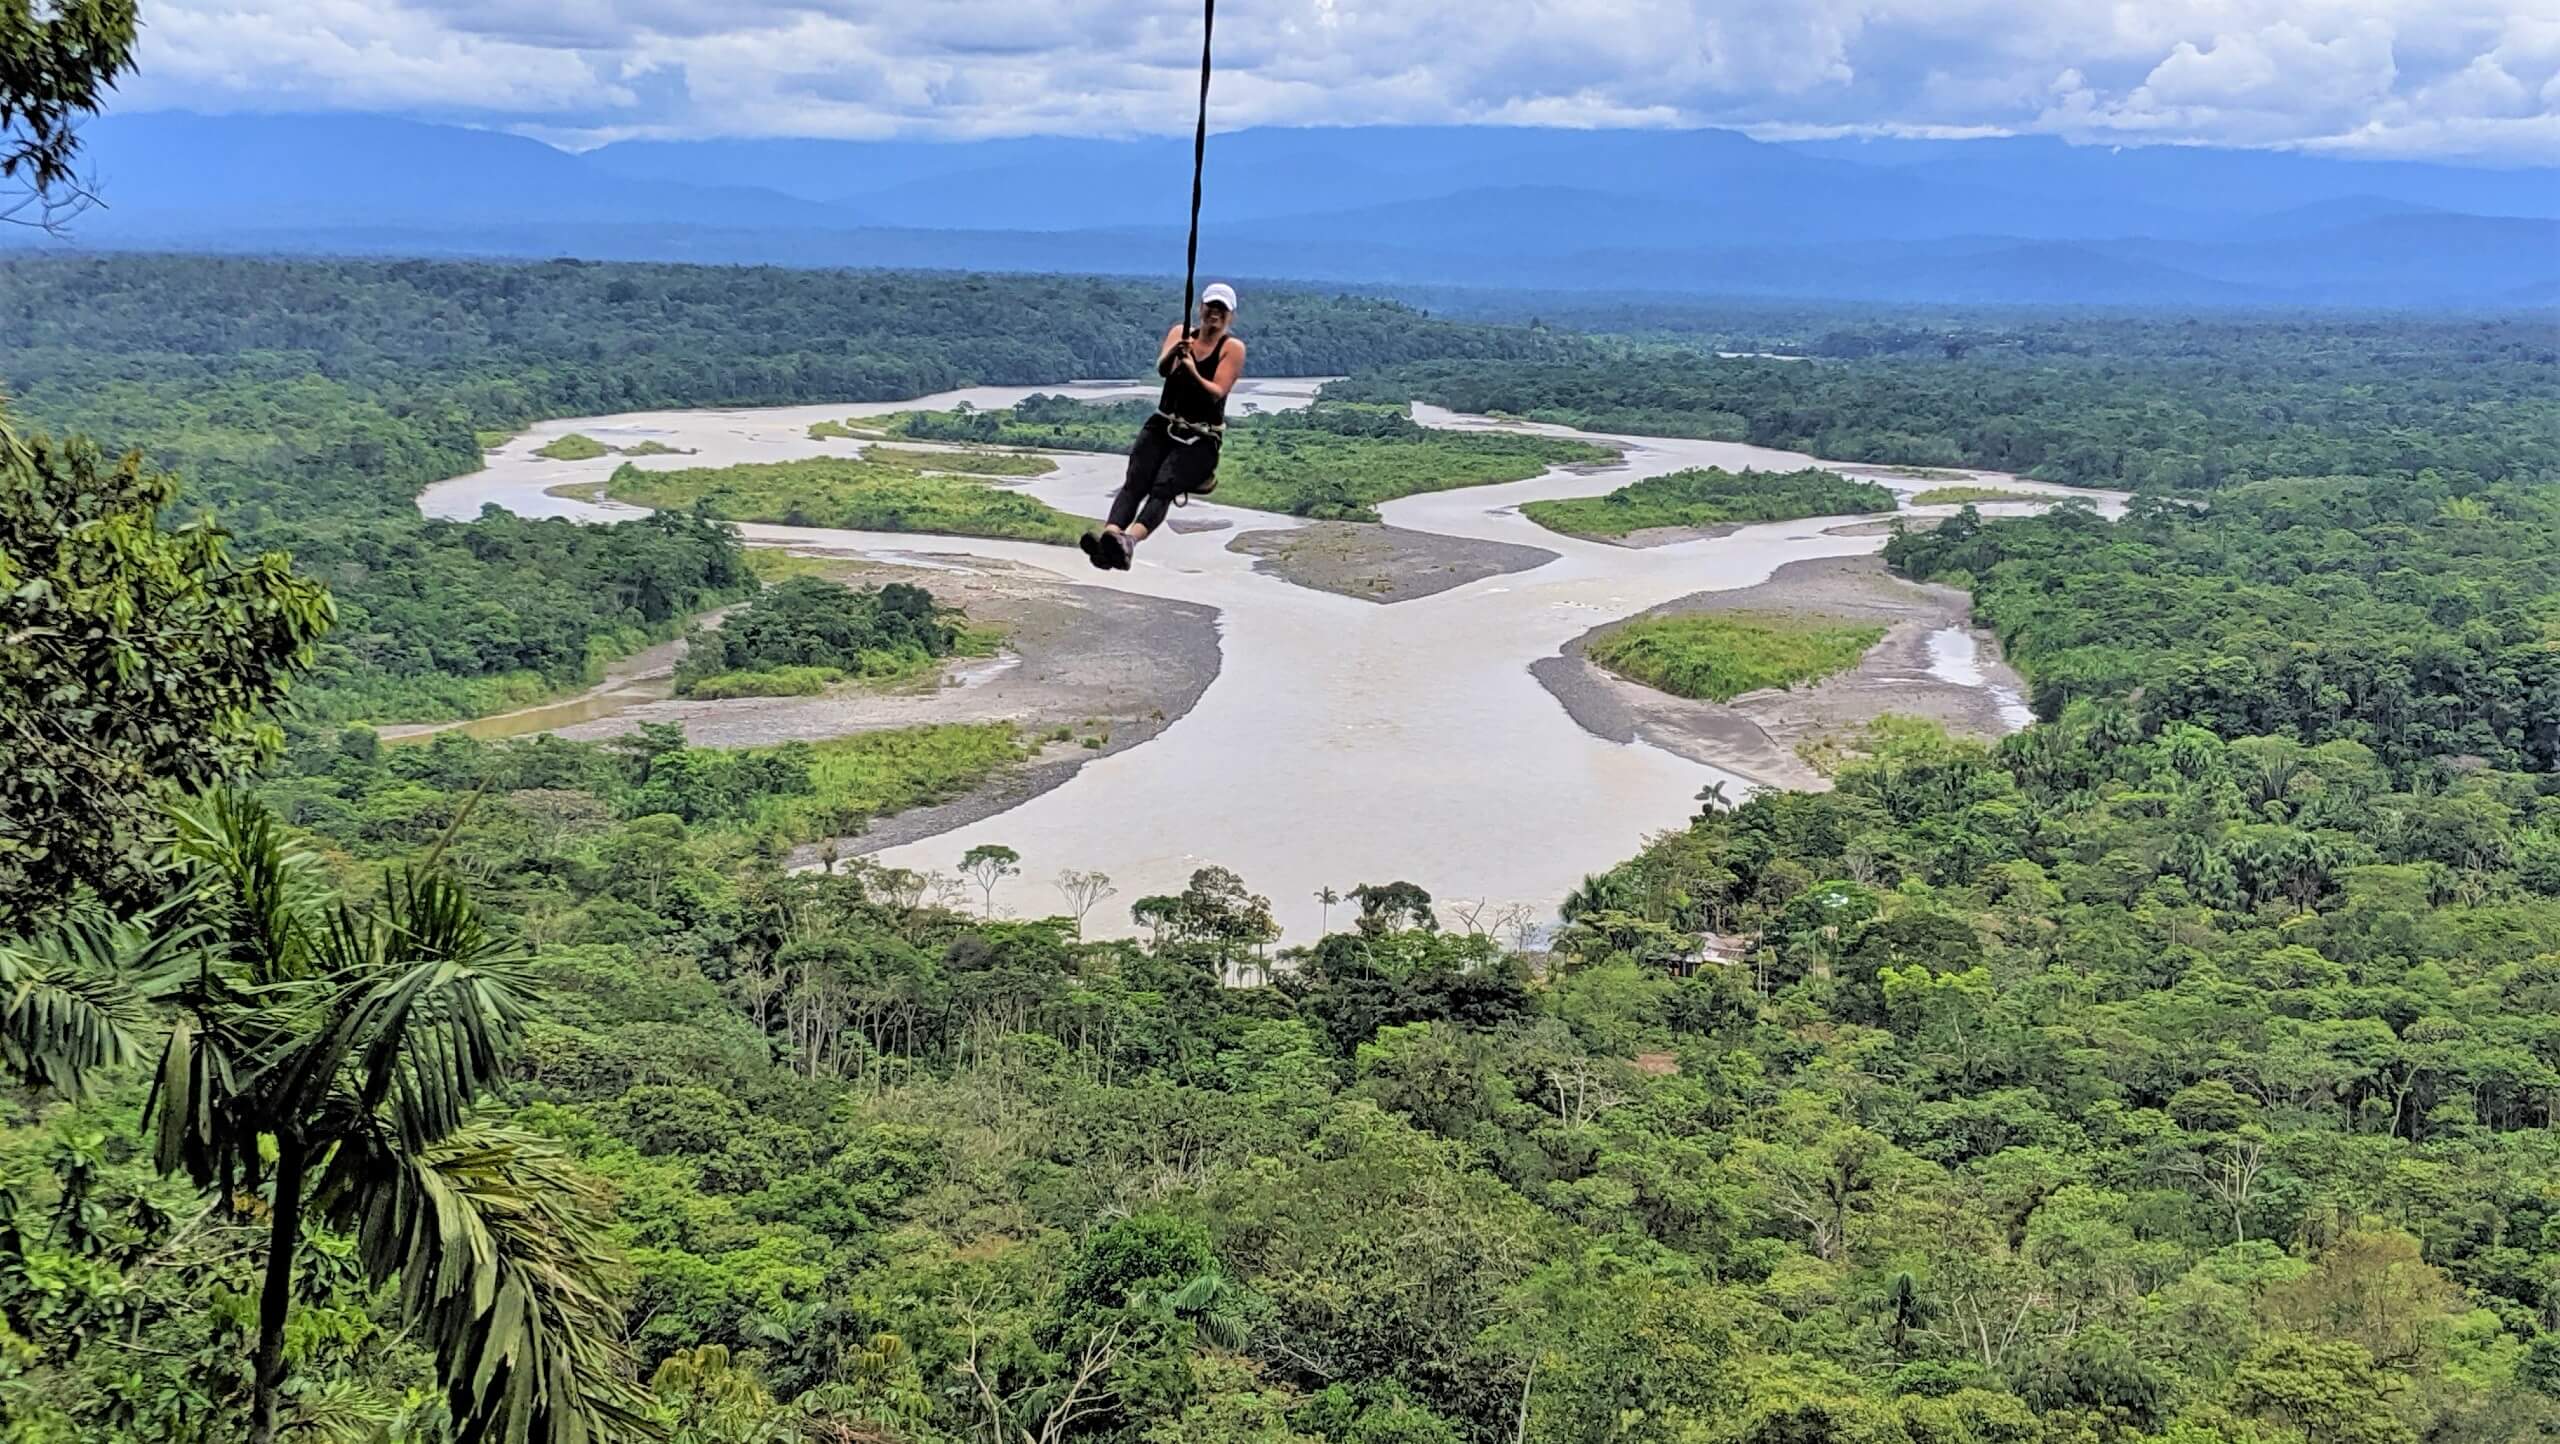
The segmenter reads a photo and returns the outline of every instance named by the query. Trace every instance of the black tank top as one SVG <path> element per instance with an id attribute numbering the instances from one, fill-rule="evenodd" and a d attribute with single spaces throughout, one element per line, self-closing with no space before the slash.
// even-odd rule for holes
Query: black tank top
<path id="1" fill-rule="evenodd" d="M 1213 426 L 1222 424 L 1225 418 L 1225 399 L 1177 367 L 1168 377 L 1159 401 L 1159 410 L 1196 425 Z M 1196 363 L 1201 376 L 1213 376 L 1229 337 L 1222 336 L 1210 354 Z"/>

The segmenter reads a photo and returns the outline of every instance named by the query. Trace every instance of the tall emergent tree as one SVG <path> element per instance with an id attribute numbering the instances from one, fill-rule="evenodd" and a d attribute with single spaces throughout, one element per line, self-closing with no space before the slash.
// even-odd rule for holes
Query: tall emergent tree
<path id="1" fill-rule="evenodd" d="M 64 901 L 85 886 L 126 914 L 149 905 L 155 894 L 147 835 L 167 798 L 235 773 L 276 744 L 266 716 L 335 614 L 321 585 L 295 575 L 281 553 L 238 562 L 229 553 L 226 533 L 204 520 L 164 530 L 159 515 L 176 494 L 174 477 L 146 471 L 136 455 L 109 464 L 87 440 L 18 435 L 0 418 L 0 937 L 41 932 Z"/>
<path id="2" fill-rule="evenodd" d="M 994 844 L 981 844 L 969 848 L 960 862 L 961 869 L 981 888 L 986 916 L 993 918 L 993 890 L 1003 879 L 1020 874 L 1020 854 L 1011 848 Z"/>

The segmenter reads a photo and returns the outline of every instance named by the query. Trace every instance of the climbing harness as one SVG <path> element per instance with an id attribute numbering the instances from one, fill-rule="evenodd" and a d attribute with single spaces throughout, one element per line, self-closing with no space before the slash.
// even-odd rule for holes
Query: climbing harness
<path id="1" fill-rule="evenodd" d="M 1205 439 L 1222 442 L 1225 429 L 1224 422 L 1207 424 L 1195 422 L 1174 415 L 1160 408 L 1154 415 L 1164 422 L 1168 439 L 1187 448 Z M 1187 506 L 1191 495 L 1209 495 L 1215 490 L 1216 481 L 1213 474 L 1204 485 L 1190 488 L 1175 495 L 1173 505 L 1178 508 Z"/>
<path id="2" fill-rule="evenodd" d="M 1166 423 L 1169 440 L 1187 446 L 1203 439 L 1223 439 L 1225 423 L 1199 423 L 1175 415 L 1171 412 L 1160 409 L 1154 414 Z"/>

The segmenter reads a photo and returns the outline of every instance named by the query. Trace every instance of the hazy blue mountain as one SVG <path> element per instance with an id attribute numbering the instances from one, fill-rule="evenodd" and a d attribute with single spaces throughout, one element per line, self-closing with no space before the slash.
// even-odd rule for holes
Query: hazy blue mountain
<path id="1" fill-rule="evenodd" d="M 2560 217 L 2560 169 L 2506 168 L 2344 158 L 2295 152 L 2174 145 L 2131 147 L 2071 144 L 2055 137 L 2009 137 L 1959 141 L 1879 139 L 1792 143 L 1786 149 L 1943 182 L 1988 185 L 2042 195 L 2058 203 L 2141 203 L 2184 207 L 2206 205 L 2231 213 L 2273 212 L 2359 194 L 2420 206 L 2479 214 Z"/>
<path id="2" fill-rule="evenodd" d="M 1614 219 L 1659 230 L 1713 222 L 1727 238 L 1969 234 L 1987 229 L 2030 236 L 2211 233 L 2210 220 L 2174 206 L 2126 203 L 2100 213 L 1986 185 L 1930 181 L 1763 144 L 1726 131 L 1580 131 L 1486 126 L 1249 129 L 1214 137 L 1203 219 L 1218 224 L 1279 219 L 1354 224 L 1472 192 L 1566 187 L 1625 196 Z M 1050 140 L 937 145 L 908 142 L 776 142 L 769 157 L 740 142 L 614 145 L 593 152 L 591 163 L 627 175 L 665 181 L 707 176 L 732 163 L 728 179 L 844 202 L 880 224 L 1045 231 L 1184 221 L 1191 160 L 1187 141 Z"/>
<path id="3" fill-rule="evenodd" d="M 2390 216 L 2445 213 L 2431 207 L 2375 195 L 2355 195 L 2322 200 L 2233 220 L 2219 232 L 2224 239 L 2285 239 Z"/>
<path id="4" fill-rule="evenodd" d="M 2473 216 L 2416 211 L 2376 216 L 2325 229 L 2245 241 L 2200 243 L 2118 241 L 2105 246 L 2108 253 L 2127 260 L 2136 256 L 2237 285 L 2255 286 L 2319 303 L 2372 302 L 2417 306 L 2483 304 L 2551 279 L 2560 268 L 2560 222 L 2531 218 Z"/>
<path id="5" fill-rule="evenodd" d="M 1068 156 L 1077 170 L 1103 163 L 1108 156 L 1145 154 L 1170 167 L 1175 157 L 1174 142 L 1126 142 L 1042 137 L 958 142 L 898 140 L 864 141 L 779 138 L 775 139 L 617 142 L 581 154 L 584 162 L 608 174 L 657 183 L 748 185 L 807 200 L 832 203 L 856 195 L 968 172 L 1054 164 Z M 1188 142 L 1180 151 L 1187 179 Z"/>
<path id="6" fill-rule="evenodd" d="M 1203 227 L 1203 265 L 1216 274 L 1409 287 L 1460 286 L 1912 301 L 2489 306 L 2537 304 L 2560 284 L 2560 173 L 2173 147 L 2110 149 L 2047 141 L 1762 143 L 1725 131 L 1572 131 L 1483 127 L 1260 128 L 1213 136 Z M 1189 182 L 1188 140 L 1017 139 L 974 142 L 780 140 L 623 143 L 578 155 L 509 135 L 370 117 L 213 117 L 148 112 L 103 118 L 88 130 L 108 208 L 79 219 L 80 245 L 910 266 L 1178 275 Z"/>
<path id="7" fill-rule="evenodd" d="M 443 227 L 538 218 L 582 221 L 771 224 L 852 224 L 852 217 L 831 207 L 710 177 L 693 184 L 643 182 L 601 171 L 579 157 L 520 136 L 370 116 L 203 116 L 180 113 L 103 115 L 82 132 L 107 210 L 82 227 L 106 230 L 399 222 Z"/>

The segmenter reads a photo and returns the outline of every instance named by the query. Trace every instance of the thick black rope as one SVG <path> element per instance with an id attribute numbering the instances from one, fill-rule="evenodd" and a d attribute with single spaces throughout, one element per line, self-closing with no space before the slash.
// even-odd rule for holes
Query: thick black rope
<path id="1" fill-rule="evenodd" d="M 1197 126 L 1195 132 L 1194 173 L 1192 179 L 1189 233 L 1187 242 L 1185 292 L 1181 326 L 1186 337 L 1192 333 L 1200 214 L 1205 153 L 1207 104 L 1212 71 L 1212 42 L 1215 0 L 1204 0 L 1204 25 Z"/>

